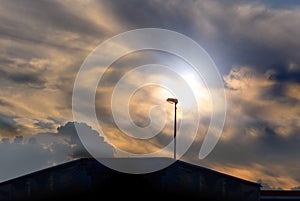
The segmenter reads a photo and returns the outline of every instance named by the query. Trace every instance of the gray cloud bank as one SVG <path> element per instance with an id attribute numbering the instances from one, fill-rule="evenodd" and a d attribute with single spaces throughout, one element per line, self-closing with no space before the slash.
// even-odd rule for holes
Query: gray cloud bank
<path id="1" fill-rule="evenodd" d="M 57 128 L 57 132 L 53 133 L 41 133 L 26 139 L 22 136 L 17 136 L 11 141 L 7 138 L 2 138 L 0 145 L 0 158 L 1 164 L 0 181 L 4 181 L 13 178 L 44 168 L 75 159 L 91 157 L 82 144 L 76 131 L 75 124 L 80 128 L 80 130 L 85 132 L 85 135 L 93 135 L 98 142 L 98 146 L 102 147 L 103 152 L 102 155 L 108 157 L 114 157 L 114 149 L 111 145 L 107 144 L 101 136 L 89 126 L 83 123 L 68 122 L 64 125 Z"/>

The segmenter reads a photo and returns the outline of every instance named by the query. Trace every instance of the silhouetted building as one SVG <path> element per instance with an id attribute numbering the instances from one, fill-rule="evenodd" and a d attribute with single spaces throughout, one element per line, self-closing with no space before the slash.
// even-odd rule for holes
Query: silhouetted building
<path id="1" fill-rule="evenodd" d="M 260 184 L 251 182 L 188 163 L 179 161 L 166 168 L 156 172 L 145 174 L 128 174 L 115 171 L 106 167 L 94 159 L 81 159 L 69 162 L 39 171 L 4 182 L 0 184 L 0 200 L 27 200 L 42 199 L 81 198 L 85 200 L 92 198 L 101 200 L 101 197 L 108 196 L 113 199 L 118 197 L 143 200 L 151 198 L 156 199 L 166 198 L 167 199 L 174 197 L 179 198 L 205 198 L 205 200 L 255 201 L 260 201 Z M 149 163 L 154 163 L 159 161 L 172 160 L 167 158 L 139 159 L 130 159 L 106 159 L 109 160 L 145 160 Z"/>
<path id="2" fill-rule="evenodd" d="M 300 201 L 300 191 L 295 191 L 277 190 L 262 190 L 261 193 L 261 200 L 264 201 L 288 201 L 292 200 L 296 201 L 296 200 Z"/>

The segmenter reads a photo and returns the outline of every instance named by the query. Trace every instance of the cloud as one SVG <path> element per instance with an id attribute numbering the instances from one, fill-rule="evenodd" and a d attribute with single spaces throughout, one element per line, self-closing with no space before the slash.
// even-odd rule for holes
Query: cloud
<path id="1" fill-rule="evenodd" d="M 296 187 L 291 188 L 291 190 L 300 190 L 300 186 L 296 186 Z"/>
<path id="2" fill-rule="evenodd" d="M 1 163 L 0 180 L 3 181 L 45 168 L 53 165 L 62 163 L 71 160 L 84 157 L 90 157 L 90 155 L 80 141 L 75 128 L 75 123 L 81 130 L 85 131 L 86 136 L 93 135 L 95 140 L 98 144 L 97 145 L 102 148 L 102 155 L 108 157 L 114 157 L 114 148 L 105 142 L 103 137 L 99 136 L 99 134 L 86 124 L 80 123 L 69 122 L 64 125 L 59 127 L 55 133 L 42 133 L 25 138 L 23 136 L 17 135 L 14 139 L 10 140 L 7 138 L 2 138 L 0 145 L 0 157 Z"/>
<path id="3" fill-rule="evenodd" d="M 294 135 L 300 127 L 298 122 L 299 118 L 300 109 L 297 104 L 299 100 L 297 97 L 299 93 L 293 90 L 300 86 L 295 82 L 290 82 L 283 84 L 273 79 L 273 74 L 277 73 L 274 71 L 267 71 L 263 74 L 253 69 L 245 67 L 235 68 L 224 78 L 227 86 L 227 92 L 229 101 L 229 114 L 235 118 L 228 118 L 230 122 L 239 119 L 238 124 L 241 121 L 249 122 L 247 124 L 255 126 L 261 125 L 267 127 L 275 131 L 278 135 L 283 136 Z M 260 125 L 257 121 L 260 121 Z"/>
<path id="4" fill-rule="evenodd" d="M 10 106 L 10 104 L 6 101 L 4 99 L 0 99 L 0 106 Z"/>
<path id="5" fill-rule="evenodd" d="M 0 53 L 0 88 L 1 97 L 0 112 L 9 116 L 15 116 L 22 119 L 31 119 L 32 123 L 38 119 L 44 121 L 49 118 L 56 119 L 55 126 L 72 119 L 71 108 L 71 95 L 77 71 L 85 58 L 94 47 L 109 36 L 119 32 L 117 30 L 122 28 L 110 13 L 108 8 L 103 8 L 101 2 L 93 1 L 78 1 L 71 7 L 69 6 L 71 2 L 49 1 L 45 1 L 37 2 L 29 0 L 20 3 L 10 2 L 12 1 L 2 1 L 0 11 L 0 44 L 1 48 Z M 34 134 L 42 131 L 34 127 L 27 124 L 22 126 L 29 128 L 24 130 L 25 134 Z M 52 131 L 48 126 L 44 132 Z M 9 105 L 2 105 L 9 102 Z"/>
<path id="6" fill-rule="evenodd" d="M 26 73 L 17 73 L 10 75 L 8 78 L 17 83 L 33 85 L 37 87 L 43 87 L 45 81 L 40 78 L 39 79 L 39 75 L 30 74 Z"/>
<path id="7" fill-rule="evenodd" d="M 74 3 L 74 8 L 72 9 L 68 6 L 58 1 L 47 1 L 35 2 L 31 0 L 26 0 L 18 4 L 10 1 L 1 1 L 2 8 L 1 11 L 1 33 L 2 37 L 11 38 L 15 40 L 19 40 L 26 42 L 38 44 L 42 43 L 53 48 L 63 49 L 64 48 L 69 48 L 75 50 L 81 50 L 85 47 L 80 47 L 75 44 L 70 43 L 77 39 L 79 43 L 81 39 L 81 34 L 87 37 L 98 35 L 98 36 L 106 32 L 106 29 L 98 29 L 100 28 L 97 24 L 80 13 L 88 12 L 88 9 L 78 12 L 74 12 L 76 7 L 80 5 Z M 64 42 L 64 41 L 68 43 L 61 44 L 60 42 Z M 10 15 L 13 11 L 14 15 Z M 27 28 L 31 26 L 31 30 Z"/>
<path id="8" fill-rule="evenodd" d="M 268 184 L 263 181 L 264 180 L 259 179 L 258 181 L 257 179 L 257 183 L 261 184 L 263 189 L 266 190 L 271 190 L 272 189 Z"/>
<path id="9" fill-rule="evenodd" d="M 228 106 L 226 123 L 220 140 L 214 150 L 207 158 L 202 161 L 197 160 L 197 153 L 201 145 L 201 141 L 197 141 L 187 154 L 186 160 L 199 164 L 236 176 L 253 181 L 263 181 L 265 188 L 269 188 L 276 189 L 280 188 L 289 189 L 296 186 L 300 183 L 298 172 L 300 165 L 299 161 L 293 159 L 298 157 L 300 150 L 299 146 L 300 138 L 298 134 L 300 121 L 299 117 L 300 111 L 297 87 L 298 88 L 299 84 L 295 82 L 290 82 L 283 84 L 273 79 L 274 70 L 268 70 L 263 73 L 253 68 L 240 66 L 235 66 L 228 75 L 224 76 Z"/>
<path id="10" fill-rule="evenodd" d="M 18 126 L 17 125 L 14 119 L 14 117 L 8 116 L 0 113 L 0 132 L 1 136 L 7 136 L 5 137 L 17 135 L 19 132 Z"/>
<path id="11" fill-rule="evenodd" d="M 141 3 L 135 0 L 131 0 L 130 3 L 110 1 L 109 5 L 119 17 L 133 28 L 154 27 L 170 29 L 187 35 L 191 37 L 204 47 L 213 58 L 222 73 L 228 73 L 233 65 L 247 65 L 252 66 L 263 71 L 267 69 L 274 68 L 279 71 L 285 72 L 290 62 L 300 63 L 299 58 L 299 50 L 300 44 L 296 37 L 300 34 L 299 17 L 299 7 L 289 8 L 275 9 L 265 4 L 249 1 L 190 1 L 186 2 L 178 1 L 158 1 L 152 0 Z M 139 9 L 134 8 L 139 7 Z"/>
<path id="12" fill-rule="evenodd" d="M 287 0 L 283 2 L 282 1 L 266 0 L 260 0 L 262 1 L 258 1 L 261 3 L 263 3 L 271 7 L 276 8 L 289 8 L 291 9 L 295 7 L 299 7 L 299 2 L 296 0 Z M 254 2 L 257 2 L 257 1 L 254 0 Z"/>
<path id="13" fill-rule="evenodd" d="M 300 182 L 293 178 L 288 175 L 282 173 L 285 171 L 279 172 L 279 174 L 271 174 L 267 172 L 264 172 L 269 168 L 267 167 L 266 167 L 261 164 L 254 164 L 247 166 L 239 166 L 235 164 L 230 165 L 226 166 L 219 166 L 215 169 L 221 172 L 224 172 L 231 175 L 241 175 L 239 176 L 250 181 L 257 182 L 262 182 L 263 186 L 263 189 L 282 189 L 284 186 L 286 190 L 290 190 L 290 188 L 298 184 Z M 265 178 L 261 180 L 256 180 L 256 178 Z M 278 169 L 275 170 L 278 171 Z"/>
<path id="14" fill-rule="evenodd" d="M 102 157 L 113 157 L 115 153 L 114 152 L 114 147 L 109 144 L 105 141 L 104 137 L 101 136 L 91 127 L 84 123 L 69 122 L 64 125 L 57 128 L 57 132 L 53 133 L 50 132 L 34 135 L 34 138 L 45 147 L 50 147 L 52 150 L 53 142 L 56 147 L 62 147 L 62 145 L 66 145 L 69 147 L 69 151 L 64 153 L 64 155 L 74 158 L 86 157 L 90 157 L 89 153 L 86 150 L 79 137 L 77 129 L 85 135 L 94 141 L 98 146 L 102 148 Z M 57 150 L 53 149 L 54 151 Z"/>
<path id="15" fill-rule="evenodd" d="M 42 74 L 46 69 L 48 64 L 44 61 L 46 60 L 33 59 L 28 61 L 20 59 L 6 58 L 4 56 L 0 56 L 1 64 L 3 66 L 0 70 L 1 73 L 0 78 L 0 82 L 4 83 L 4 86 L 9 84 L 11 86 L 12 84 L 27 85 L 30 87 L 43 88 L 46 81 L 45 80 Z"/>
<path id="16" fill-rule="evenodd" d="M 170 104 L 166 102 L 167 98 L 173 96 L 167 89 L 160 86 L 170 86 L 180 92 L 183 97 L 186 92 L 188 92 L 186 83 L 179 77 L 181 70 L 188 65 L 175 56 L 166 53 L 151 51 L 144 51 L 142 52 L 136 52 L 125 56 L 116 61 L 112 65 L 102 78 L 97 88 L 96 103 L 96 110 L 99 122 L 103 131 L 111 143 L 122 149 L 132 153 L 147 153 L 157 151 L 171 142 L 173 131 L 173 108 Z M 121 87 L 141 87 L 131 95 L 128 103 L 130 116 L 133 122 L 138 126 L 145 127 L 150 124 L 150 112 L 154 117 L 153 122 L 166 124 L 158 135 L 148 140 L 143 140 L 133 139 L 122 133 L 115 123 L 111 108 L 111 100 L 115 85 L 125 73 L 127 77 Z M 183 118 L 191 125 L 193 124 L 194 112 L 190 105 L 189 99 L 181 99 L 184 101 L 179 104 L 178 116 L 179 122 Z M 179 71 L 179 75 L 171 71 L 164 70 L 150 70 L 143 72 L 133 72 L 126 74 L 135 67 L 151 63 L 154 64 L 156 63 L 167 66 L 173 67 L 175 71 Z M 123 91 L 117 95 L 118 100 L 123 100 L 114 108 L 122 118 L 127 114 L 123 106 L 127 104 L 126 90 Z M 201 105 L 205 107 L 205 112 L 210 114 L 209 105 L 204 100 L 208 92 L 202 89 L 200 85 L 201 93 Z M 133 132 L 133 128 L 128 122 L 127 118 L 121 122 L 125 129 Z M 140 134 L 150 135 L 151 131 L 142 130 L 141 133 L 134 132 L 136 137 Z M 139 83 L 152 83 L 155 82 L 159 85 L 153 85 L 143 86 Z M 80 106 L 85 106 L 86 102 L 82 102 Z M 182 116 L 183 110 L 188 115 Z M 188 128 L 184 128 L 187 135 Z M 198 84 L 192 83 L 197 88 Z M 153 110 L 153 106 L 158 106 Z M 164 112 L 167 118 L 165 118 Z M 132 146 L 127 146 L 129 144 Z"/>
<path id="17" fill-rule="evenodd" d="M 68 122 L 68 123 L 63 126 L 62 126 L 57 129 L 59 134 L 64 137 L 66 137 L 66 141 L 72 146 L 72 153 L 69 155 L 73 157 L 74 158 L 87 157 L 91 156 L 90 155 L 86 150 L 81 140 L 78 136 L 76 128 L 80 132 L 84 133 L 84 136 L 89 136 L 90 138 L 89 139 L 84 141 L 86 146 L 91 145 L 90 139 L 94 143 L 96 143 L 96 146 L 102 148 L 100 156 L 103 157 L 113 157 L 115 153 L 114 152 L 114 147 L 109 144 L 105 141 L 104 137 L 98 135 L 100 134 L 98 133 L 89 126 L 84 123 L 78 123 Z"/>
<path id="18" fill-rule="evenodd" d="M 4 1 L 2 4 L 1 17 L 3 37 L 0 37 L 3 48 L 2 56 L 3 66 L 0 70 L 5 71 L 7 75 L 0 85 L 10 87 L 9 91 L 3 93 L 14 107 L 18 114 L 12 114 L 33 119 L 37 116 L 47 119 L 51 117 L 65 121 L 71 119 L 71 94 L 76 72 L 87 54 L 101 41 L 119 31 L 133 28 L 150 27 L 168 28 L 188 35 L 205 47 L 217 63 L 221 71 L 227 73 L 231 68 L 233 64 L 245 64 L 261 70 L 267 69 L 271 66 L 276 70 L 283 68 L 285 60 L 298 66 L 296 58 L 298 42 L 293 40 L 298 32 L 298 25 L 299 19 L 297 10 L 274 9 L 262 4 L 254 4 L 247 2 L 243 2 L 235 4 L 232 0 L 225 3 L 218 1 L 192 1 L 188 2 L 174 1 L 146 1 L 142 4 L 138 1 L 123 2 L 111 1 L 77 2 L 70 8 L 67 3 L 54 1 L 50 2 L 41 2 L 27 1 L 18 5 L 10 1 Z M 273 76 L 277 79 L 289 79 L 294 73 L 289 73 L 281 78 L 284 73 L 279 73 Z M 34 90 L 19 86 L 24 82 L 36 87 L 41 85 L 44 87 Z M 22 70 L 17 72 L 16 68 L 8 72 L 7 63 L 13 63 L 9 66 L 19 66 Z M 39 66 L 43 71 L 31 71 Z M 282 30 L 290 30 L 288 37 Z M 28 98 L 27 94 L 35 94 L 34 98 Z M 27 63 L 32 65 L 27 68 L 21 68 Z M 46 108 L 47 115 L 40 113 Z M 283 61 L 282 65 L 278 62 L 273 59 Z M 283 58 L 281 49 L 285 49 Z M 24 27 L 35 27 L 30 30 Z M 18 98 L 12 94 L 19 94 Z M 14 17 L 10 13 L 15 13 Z"/>
<path id="19" fill-rule="evenodd" d="M 0 146 L 1 154 L 0 152 L 1 163 L 0 180 L 3 181 L 20 176 L 27 173 L 32 172 L 51 165 L 50 160 L 51 162 L 51 154 L 49 150 L 44 149 L 38 144 L 32 144 L 16 142 L 8 143 L 6 139 L 1 141 Z"/>

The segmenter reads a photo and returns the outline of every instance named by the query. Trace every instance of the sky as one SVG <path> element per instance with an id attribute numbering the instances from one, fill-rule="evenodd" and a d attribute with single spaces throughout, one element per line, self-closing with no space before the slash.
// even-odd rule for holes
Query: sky
<path id="1" fill-rule="evenodd" d="M 140 28 L 160 28 L 172 30 L 190 37 L 204 48 L 216 64 L 224 83 L 227 100 L 227 114 L 224 128 L 221 138 L 212 153 L 202 160 L 198 160 L 198 154 L 203 136 L 208 127 L 211 110 L 210 102 L 208 96 L 198 97 L 205 106 L 200 111 L 201 115 L 198 134 L 195 142 L 182 159 L 187 161 L 248 180 L 262 183 L 264 189 L 299 189 L 300 149 L 300 47 L 300 3 L 296 0 L 281 1 L 277 0 L 224 0 L 164 0 L 128 0 L 124 1 L 114 0 L 94 0 L 73 1 L 43 0 L 39 1 L 29 0 L 16 1 L 0 0 L 0 159 L 1 163 L 0 174 L 1 181 L 16 177 L 26 173 L 88 155 L 78 138 L 74 126 L 72 111 L 72 91 L 77 72 L 90 52 L 102 42 L 122 32 Z M 98 87 L 96 97 L 97 116 L 106 136 L 99 136 L 94 126 L 83 122 L 78 124 L 98 140 L 107 156 L 118 157 L 114 146 L 135 153 L 148 153 L 161 148 L 172 140 L 172 125 L 166 124 L 159 136 L 147 141 L 132 139 L 120 132 L 112 120 L 112 113 L 108 111 L 114 83 L 132 67 L 153 62 L 161 63 L 177 60 L 172 55 L 151 51 L 132 53 L 115 62 L 101 81 L 104 87 Z M 153 104 L 161 103 L 162 108 L 170 107 L 160 98 L 170 94 L 158 86 L 147 86 L 135 93 L 130 104 L 132 121 L 140 126 L 147 126 L 149 122 L 148 112 Z M 184 107 L 179 107 L 179 119 L 188 120 L 193 124 L 193 116 L 184 116 Z M 128 81 L 135 83 L 149 78 L 137 76 Z M 159 75 L 152 74 L 153 77 L 167 82 L 169 78 Z M 167 119 L 172 117 L 172 111 L 166 110 Z M 202 94 L 208 94 L 201 86 L 197 86 Z M 112 47 L 112 52 L 117 51 L 117 47 Z M 160 117 L 159 109 L 155 114 Z M 146 96 L 148 101 L 141 101 Z"/>

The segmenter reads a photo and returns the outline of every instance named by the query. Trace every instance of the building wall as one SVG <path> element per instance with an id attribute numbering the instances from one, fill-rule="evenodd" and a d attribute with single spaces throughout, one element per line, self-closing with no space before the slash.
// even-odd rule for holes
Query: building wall
<path id="1" fill-rule="evenodd" d="M 95 197 L 108 196 L 117 198 L 121 195 L 125 198 L 133 198 L 141 195 L 145 198 L 176 198 L 180 197 L 189 198 L 203 198 L 211 200 L 250 201 L 260 201 L 260 185 L 242 180 L 223 174 L 179 161 L 169 167 L 157 172 L 147 174 L 137 175 L 121 173 L 110 169 L 102 165 L 95 160 L 91 159 L 82 159 L 75 161 L 28 175 L 0 184 L 0 200 L 14 200 L 53 199 L 65 197 L 66 198 L 77 198 L 82 196 L 85 200 L 89 197 Z"/>

